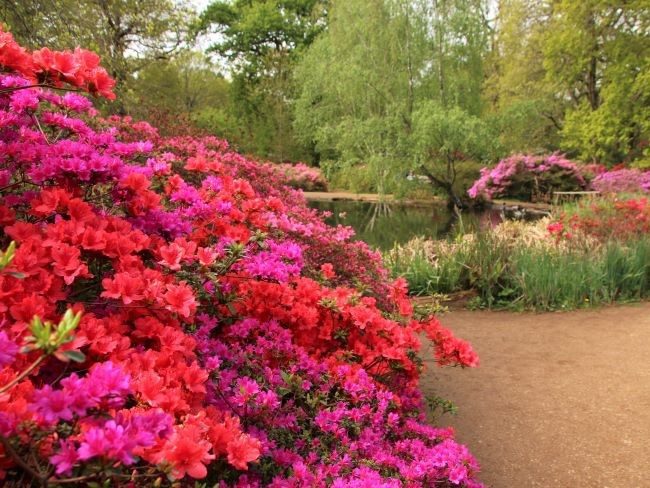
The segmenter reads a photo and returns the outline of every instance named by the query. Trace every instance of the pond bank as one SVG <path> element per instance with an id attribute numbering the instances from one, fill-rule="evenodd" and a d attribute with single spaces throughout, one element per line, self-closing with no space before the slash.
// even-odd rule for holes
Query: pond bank
<path id="1" fill-rule="evenodd" d="M 437 368 L 430 356 L 424 358 L 428 369 L 423 375 L 421 385 L 425 394 L 434 393 L 451 401 L 460 408 L 457 416 L 443 416 L 440 425 L 452 425 L 456 430 L 459 441 L 466 443 L 482 465 L 480 479 L 492 488 L 527 487 L 648 487 L 647 468 L 650 464 L 650 371 L 645 360 L 650 339 L 650 303 L 638 304 L 562 313 L 529 314 L 455 311 L 441 317 L 443 323 L 474 346 L 481 359 L 479 369 Z"/>
<path id="2" fill-rule="evenodd" d="M 375 203 L 397 203 L 405 205 L 423 205 L 427 206 L 437 204 L 445 204 L 446 200 L 442 198 L 433 196 L 428 199 L 396 199 L 392 194 L 385 195 L 365 193 L 355 193 L 343 191 L 323 192 L 312 192 L 302 191 L 308 201 L 319 201 L 324 202 L 341 201 L 351 201 Z"/>
<path id="3" fill-rule="evenodd" d="M 356 193 L 343 191 L 323 192 L 312 192 L 302 191 L 308 201 L 321 201 L 325 202 L 338 201 L 354 201 L 376 203 L 386 202 L 389 203 L 397 203 L 405 205 L 432 205 L 447 204 L 444 198 L 433 196 L 427 199 L 396 199 L 392 194 L 385 195 L 365 193 Z M 488 203 L 487 206 L 493 208 L 517 208 L 533 210 L 540 210 L 549 211 L 553 209 L 553 205 L 545 203 L 535 203 L 512 200 L 505 200 L 497 199 Z"/>

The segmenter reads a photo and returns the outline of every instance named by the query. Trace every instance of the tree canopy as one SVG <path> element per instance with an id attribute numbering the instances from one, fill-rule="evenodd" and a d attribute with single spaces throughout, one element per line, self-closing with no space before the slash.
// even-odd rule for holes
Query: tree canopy
<path id="1" fill-rule="evenodd" d="M 5 0 L 0 7 L 0 20 L 27 46 L 47 45 L 64 50 L 83 45 L 100 53 L 110 73 L 118 80 L 119 105 L 103 105 L 104 110 L 145 117 L 151 111 L 179 112 L 187 116 L 187 123 L 228 138 L 244 152 L 275 161 L 300 160 L 322 165 L 328 173 L 342 175 L 342 185 L 391 192 L 404 175 L 418 166 L 413 134 L 423 115 L 443 114 L 451 120 L 468 122 L 455 126 L 488 135 L 482 151 L 455 152 L 462 165 L 507 153 L 563 151 L 574 158 L 611 165 L 622 163 L 645 167 L 650 165 L 650 0 L 498 0 L 214 0 L 201 12 L 194 12 L 190 0 Z"/>
<path id="2" fill-rule="evenodd" d="M 232 92 L 235 114 L 246 137 L 242 148 L 275 160 L 299 159 L 307 155 L 305 149 L 298 144 L 293 133 L 293 112 L 292 107 L 294 96 L 293 71 L 296 58 L 316 37 L 326 26 L 328 0 L 236 0 L 232 2 L 215 1 L 202 13 L 198 25 L 199 32 L 210 32 L 218 34 L 208 50 L 219 57 L 228 67 L 233 81 Z"/>
<path id="3" fill-rule="evenodd" d="M 372 174 L 376 192 L 399 184 L 409 171 L 418 171 L 421 167 L 412 151 L 414 114 L 419 113 L 418 124 L 428 111 L 421 111 L 425 107 L 436 106 L 438 110 L 477 118 L 482 113 L 481 82 L 483 69 L 482 60 L 489 44 L 484 4 L 472 0 L 442 1 L 434 4 L 427 2 L 373 0 L 365 2 L 335 2 L 331 9 L 328 28 L 308 50 L 297 67 L 296 76 L 301 90 L 296 106 L 296 131 L 305 143 L 313 143 L 321 157 L 336 169 L 354 167 Z M 458 158 L 456 154 L 450 164 L 454 165 Z M 438 134 L 444 137 L 450 134 L 444 131 Z M 448 191 L 452 185 L 440 185 Z M 458 130 L 469 127 L 461 124 Z"/>

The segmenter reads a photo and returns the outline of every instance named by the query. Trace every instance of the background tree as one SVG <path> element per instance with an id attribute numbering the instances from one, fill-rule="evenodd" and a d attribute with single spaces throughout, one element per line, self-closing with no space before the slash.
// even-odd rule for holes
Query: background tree
<path id="1" fill-rule="evenodd" d="M 427 58 L 429 70 L 427 79 L 431 86 L 430 96 L 444 106 L 450 107 L 457 106 L 474 115 L 479 115 L 483 112 L 482 95 L 485 71 L 485 60 L 489 50 L 489 29 L 487 17 L 488 2 L 481 0 L 421 0 L 410 3 L 419 4 L 419 11 L 424 14 L 427 25 L 427 41 L 430 52 Z"/>
<path id="2" fill-rule="evenodd" d="M 565 103 L 547 79 L 544 67 L 544 48 L 545 32 L 549 29 L 550 5 L 546 0 L 499 0 L 492 24 L 491 48 L 487 58 L 486 80 L 483 92 L 484 98 L 492 117 L 499 128 L 499 136 L 503 145 L 511 152 L 544 152 L 556 150 L 559 143 L 559 135 L 565 107 Z"/>
<path id="3" fill-rule="evenodd" d="M 650 2 L 646 0 L 635 0 L 624 2 L 609 0 L 586 0 L 579 2 L 563 0 L 552 3 L 552 16 L 544 44 L 545 66 L 548 78 L 557 88 L 559 94 L 570 101 L 562 134 L 562 147 L 583 159 L 611 163 L 643 157 L 642 145 L 647 145 L 649 135 L 648 128 L 650 117 L 650 86 L 647 75 L 650 65 Z"/>
<path id="4" fill-rule="evenodd" d="M 495 20 L 491 61 L 492 69 L 485 86 L 484 95 L 501 127 L 501 140 L 512 151 L 548 151 L 560 149 L 577 158 L 609 164 L 636 160 L 636 164 L 650 164 L 647 147 L 650 112 L 648 101 L 650 89 L 646 79 L 650 61 L 650 1 L 644 0 L 623 2 L 612 0 L 501 0 L 498 5 L 498 14 Z"/>
<path id="5" fill-rule="evenodd" d="M 134 81 L 129 103 L 131 107 L 130 113 L 137 118 L 147 119 L 151 114 L 155 114 L 157 122 L 163 118 L 171 122 L 183 120 L 209 132 L 236 141 L 237 137 L 236 128 L 231 122 L 231 83 L 223 77 L 217 68 L 205 55 L 199 52 L 186 50 L 176 54 L 172 60 L 160 60 L 152 62 L 140 71 Z"/>
<path id="6" fill-rule="evenodd" d="M 208 50 L 216 54 L 229 68 L 233 80 L 232 92 L 235 114 L 245 132 L 243 149 L 274 160 L 301 159 L 308 156 L 308 151 L 297 142 L 293 135 L 293 105 L 294 96 L 293 71 L 296 58 L 305 47 L 309 46 L 326 25 L 328 0 L 236 0 L 232 2 L 218 1 L 211 3 L 201 16 L 199 28 L 202 32 L 218 33 L 217 39 Z"/>
<path id="7" fill-rule="evenodd" d="M 437 112 L 463 110 L 467 120 L 479 119 L 506 152 L 566 152 L 570 157 L 613 165 L 622 162 L 650 168 L 650 0 L 406 0 L 215 0 L 196 18 L 188 0 L 1 0 L 0 18 L 27 47 L 49 46 L 59 49 L 82 45 L 99 52 L 112 76 L 118 80 L 118 103 L 106 105 L 103 110 L 148 118 L 148 113 L 183 113 L 183 122 L 227 138 L 244 152 L 275 161 L 303 160 L 322 165 L 337 186 L 374 191 L 396 191 L 408 172 L 416 169 L 413 150 L 414 114 L 431 102 Z M 214 64 L 196 51 L 206 40 L 193 37 L 198 33 L 211 34 L 209 52 Z M 461 173 L 475 173 L 478 162 L 462 158 Z"/>

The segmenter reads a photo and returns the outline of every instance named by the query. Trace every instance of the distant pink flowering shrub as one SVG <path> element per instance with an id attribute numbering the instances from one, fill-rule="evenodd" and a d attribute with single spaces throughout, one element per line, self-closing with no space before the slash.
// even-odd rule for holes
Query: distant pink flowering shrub
<path id="1" fill-rule="evenodd" d="M 627 193 L 650 192 L 650 171 L 642 171 L 634 169 L 622 169 L 601 173 L 594 178 L 591 184 L 593 189 L 602 193 Z"/>
<path id="2" fill-rule="evenodd" d="M 579 164 L 569 160 L 559 154 L 541 156 L 523 155 L 513 155 L 501 161 L 493 168 L 482 168 L 480 177 L 468 191 L 468 195 L 475 200 L 480 198 L 488 200 L 498 197 L 506 197 L 530 201 L 550 199 L 552 191 L 560 191 L 583 190 L 588 187 L 588 183 Z"/>
<path id="3" fill-rule="evenodd" d="M 275 172 L 279 173 L 283 178 L 291 187 L 308 191 L 327 191 L 327 183 L 323 176 L 318 168 L 310 167 L 302 163 L 293 164 L 287 163 L 275 164 L 269 163 Z"/>

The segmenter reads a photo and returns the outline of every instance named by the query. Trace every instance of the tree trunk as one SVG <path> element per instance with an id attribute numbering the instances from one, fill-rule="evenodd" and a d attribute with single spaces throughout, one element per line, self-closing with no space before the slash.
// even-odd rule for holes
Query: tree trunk
<path id="1" fill-rule="evenodd" d="M 421 170 L 424 174 L 429 180 L 433 187 L 437 187 L 445 191 L 447 195 L 448 199 L 448 203 L 447 203 L 450 208 L 456 207 L 457 208 L 466 208 L 467 206 L 462 200 L 455 192 L 453 188 L 453 183 L 443 180 L 439 178 L 434 175 L 423 166 L 421 166 Z"/>

